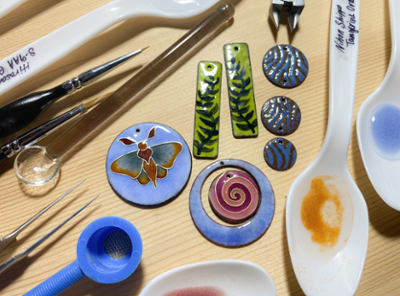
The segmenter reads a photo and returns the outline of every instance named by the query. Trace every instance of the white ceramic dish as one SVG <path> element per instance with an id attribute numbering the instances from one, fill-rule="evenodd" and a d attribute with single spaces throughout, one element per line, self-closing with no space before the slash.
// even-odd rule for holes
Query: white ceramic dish
<path id="1" fill-rule="evenodd" d="M 287 197 L 286 214 L 286 221 L 288 244 L 293 267 L 299 284 L 306 295 L 352 295 L 356 292 L 362 273 L 367 251 L 369 230 L 368 211 L 365 201 L 349 172 L 347 165 L 347 157 L 352 127 L 352 122 L 358 54 L 359 1 L 333 0 L 331 15 L 329 67 L 329 118 L 326 136 L 321 150 L 316 158 L 296 179 L 291 186 Z M 338 196 L 342 207 L 335 205 L 331 212 L 325 212 L 324 208 L 319 209 L 319 213 L 322 217 L 322 221 L 327 221 L 331 214 L 341 216 L 337 241 L 327 246 L 313 241 L 311 232 L 305 228 L 301 213 L 304 199 L 310 190 L 310 186 L 313 179 L 323 180 L 326 185 L 332 190 L 336 187 L 334 194 Z M 332 206 L 325 202 L 324 206 Z"/>
<path id="2" fill-rule="evenodd" d="M 182 288 L 191 287 L 214 287 L 224 292 L 228 296 L 242 296 L 246 295 L 257 296 L 272 296 L 276 295 L 276 290 L 274 282 L 268 272 L 260 266 L 251 262 L 238 260 L 218 260 L 192 264 L 176 268 L 166 272 L 158 276 L 148 283 L 148 284 L 138 296 L 162 296 L 171 291 Z"/>
<path id="3" fill-rule="evenodd" d="M 389 104 L 394 105 L 400 108 L 400 102 L 399 98 L 400 90 L 400 54 L 398 37 L 400 33 L 400 20 L 398 14 L 400 11 L 400 2 L 396 0 L 389 0 L 391 26 L 392 48 L 390 63 L 385 77 L 380 85 L 364 102 L 359 109 L 357 117 L 357 130 L 358 142 L 364 165 L 370 180 L 374 188 L 379 195 L 389 206 L 400 212 L 400 184 L 399 180 L 400 170 L 400 159 L 390 159 L 386 157 L 382 157 L 378 150 L 375 147 L 371 135 L 371 129 L 372 111 L 381 104 Z"/>
<path id="4" fill-rule="evenodd" d="M 164 18 L 172 18 L 176 19 L 193 17 L 207 10 L 220 0 L 115 0 L 83 16 L 26 46 L 20 50 L 0 61 L 0 94 L 4 93 L 45 68 L 72 51 L 98 34 L 108 28 L 117 23 L 130 18 L 148 16 Z M 7 61 L 16 61 L 12 68 Z"/>

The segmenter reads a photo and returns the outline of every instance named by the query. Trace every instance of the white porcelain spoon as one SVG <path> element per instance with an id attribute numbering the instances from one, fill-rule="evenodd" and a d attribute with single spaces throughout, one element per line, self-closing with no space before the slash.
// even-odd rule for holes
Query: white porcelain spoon
<path id="1" fill-rule="evenodd" d="M 286 215 L 287 238 L 293 267 L 299 284 L 306 295 L 353 295 L 358 287 L 364 264 L 367 250 L 369 229 L 368 212 L 365 201 L 349 172 L 347 165 L 347 156 L 351 133 L 358 54 L 359 0 L 350 1 L 346 0 L 332 0 L 329 63 L 329 118 L 326 136 L 321 150 L 316 158 L 295 180 L 290 188 L 287 196 Z M 309 211 L 314 208 L 318 208 L 316 203 L 308 199 L 312 180 L 319 180 L 326 185 L 331 195 L 336 197 L 336 203 L 333 197 L 322 203 L 318 211 Z M 311 233 L 305 226 L 306 219 L 311 219 L 312 225 L 315 232 Z M 317 227 L 328 226 L 333 232 L 326 233 L 326 227 L 322 230 Z M 339 230 L 335 235 L 334 229 Z M 320 194 L 315 195 L 321 199 Z"/>
<path id="2" fill-rule="evenodd" d="M 117 23 L 130 18 L 148 16 L 179 19 L 192 17 L 206 11 L 220 0 L 115 0 L 81 17 L 26 46 L 20 50 L 0 61 L 0 95 L 4 93 L 58 60 L 98 34 L 108 28 Z"/>
<path id="3" fill-rule="evenodd" d="M 191 264 L 173 269 L 158 276 L 148 283 L 146 287 L 141 292 L 138 296 L 162 296 L 169 292 L 182 288 L 195 287 L 212 287 L 217 289 L 226 294 L 225 296 L 241 296 L 245 295 L 258 296 L 272 296 L 276 295 L 276 290 L 274 282 L 268 272 L 260 266 L 251 262 L 239 260 L 216 260 Z"/>
<path id="4" fill-rule="evenodd" d="M 380 85 L 364 102 L 359 109 L 357 117 L 357 130 L 358 142 L 364 165 L 370 180 L 374 188 L 381 198 L 391 207 L 400 212 L 400 184 L 399 180 L 400 170 L 400 150 L 399 135 L 400 116 L 394 112 L 391 117 L 384 109 L 388 107 L 394 111 L 400 107 L 400 58 L 399 41 L 398 37 L 400 33 L 400 20 L 398 15 L 400 12 L 400 2 L 397 0 L 390 0 L 390 13 L 392 45 L 391 60 L 385 77 Z M 376 132 L 383 128 L 380 135 L 373 136 L 372 128 L 375 123 Z"/>

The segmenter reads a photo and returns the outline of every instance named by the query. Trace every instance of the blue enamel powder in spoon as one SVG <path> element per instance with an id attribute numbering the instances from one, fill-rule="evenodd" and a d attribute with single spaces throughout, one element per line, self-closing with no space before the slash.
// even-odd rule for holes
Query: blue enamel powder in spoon
<path id="1" fill-rule="evenodd" d="M 371 112 L 370 121 L 371 138 L 377 153 L 384 158 L 392 160 L 400 159 L 400 108 L 392 104 L 380 104 Z"/>

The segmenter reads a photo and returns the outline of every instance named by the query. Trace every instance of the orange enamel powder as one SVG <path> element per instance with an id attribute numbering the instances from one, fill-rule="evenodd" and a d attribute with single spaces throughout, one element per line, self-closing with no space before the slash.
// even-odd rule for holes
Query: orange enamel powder
<path id="1" fill-rule="evenodd" d="M 332 247 L 337 243 L 340 233 L 343 216 L 343 207 L 340 201 L 338 190 L 329 190 L 324 181 L 318 178 L 314 178 L 311 183 L 311 187 L 309 192 L 304 198 L 301 207 L 301 217 L 304 227 L 312 233 L 312 240 L 324 247 Z"/>

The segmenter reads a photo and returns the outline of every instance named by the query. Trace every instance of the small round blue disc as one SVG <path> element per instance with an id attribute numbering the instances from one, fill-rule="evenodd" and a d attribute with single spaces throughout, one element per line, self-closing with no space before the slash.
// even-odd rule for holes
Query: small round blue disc
<path id="1" fill-rule="evenodd" d="M 286 139 L 282 138 L 274 138 L 267 143 L 264 149 L 264 158 L 267 163 L 271 168 L 275 170 L 282 171 L 290 169 L 295 163 L 297 158 L 297 152 L 295 146 L 291 142 Z"/>
<path id="2" fill-rule="evenodd" d="M 294 132 L 298 127 L 300 123 L 301 119 L 301 111 L 296 102 L 287 97 L 281 96 L 275 96 L 266 101 L 263 106 L 261 112 L 261 118 L 263 123 L 267 130 L 276 135 L 281 136 L 288 135 Z"/>
<path id="3" fill-rule="evenodd" d="M 277 45 L 268 50 L 263 59 L 263 66 L 264 73 L 270 82 L 277 86 L 285 88 L 292 88 L 301 84 L 307 77 L 309 68 L 307 59 L 303 53 L 295 47 L 288 45 Z"/>
<path id="4" fill-rule="evenodd" d="M 118 135 L 110 146 L 107 157 L 106 164 L 107 177 L 112 188 L 117 192 L 119 196 L 128 201 L 139 205 L 148 206 L 153 206 L 161 204 L 176 196 L 181 192 L 188 181 L 191 171 L 192 162 L 190 152 L 187 143 L 176 131 L 169 127 L 158 123 L 142 123 L 130 127 Z"/>

